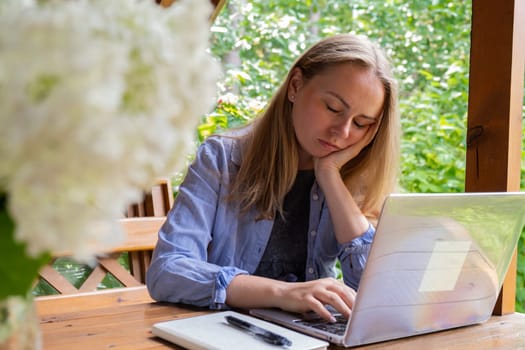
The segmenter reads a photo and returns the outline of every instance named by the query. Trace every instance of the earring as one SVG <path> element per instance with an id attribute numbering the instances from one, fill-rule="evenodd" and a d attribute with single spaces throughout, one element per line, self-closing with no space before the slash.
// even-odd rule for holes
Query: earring
<path id="1" fill-rule="evenodd" d="M 291 97 L 290 95 L 290 99 L 293 103 L 295 99 L 295 97 L 293 94 Z"/>

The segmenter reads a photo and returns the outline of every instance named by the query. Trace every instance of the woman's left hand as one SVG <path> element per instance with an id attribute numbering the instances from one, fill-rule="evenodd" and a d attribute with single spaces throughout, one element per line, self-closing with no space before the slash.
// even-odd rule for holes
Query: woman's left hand
<path id="1" fill-rule="evenodd" d="M 371 126 L 360 140 L 354 144 L 346 148 L 329 154 L 321 158 L 314 158 L 314 167 L 316 175 L 320 175 L 321 172 L 325 170 L 335 170 L 339 171 L 345 164 L 355 157 L 372 141 L 376 134 L 380 124 L 380 121 Z"/>

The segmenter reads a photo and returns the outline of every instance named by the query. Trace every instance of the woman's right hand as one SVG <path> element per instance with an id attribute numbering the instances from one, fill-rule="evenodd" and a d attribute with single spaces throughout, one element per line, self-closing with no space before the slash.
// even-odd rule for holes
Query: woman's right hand
<path id="1" fill-rule="evenodd" d="M 262 308 L 277 307 L 287 311 L 301 313 L 314 312 L 327 321 L 334 321 L 333 314 L 325 307 L 329 305 L 349 319 L 355 299 L 356 292 L 341 281 L 331 278 L 325 278 L 304 282 L 286 282 L 258 276 L 241 274 L 234 277 L 228 286 L 226 303 L 231 307 L 248 308 Z"/>
<path id="2" fill-rule="evenodd" d="M 282 294 L 277 298 L 278 304 L 277 306 L 284 310 L 300 313 L 304 313 L 313 311 L 326 320 L 331 322 L 335 321 L 332 314 L 325 306 L 330 305 L 345 317 L 349 318 L 354 304 L 356 292 L 341 281 L 331 278 L 325 278 L 306 282 L 286 283 L 282 289 Z"/>

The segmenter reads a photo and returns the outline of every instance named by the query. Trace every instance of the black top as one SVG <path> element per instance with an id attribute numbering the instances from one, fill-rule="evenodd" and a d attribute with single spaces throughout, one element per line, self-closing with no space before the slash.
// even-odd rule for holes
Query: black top
<path id="1" fill-rule="evenodd" d="M 283 205 L 285 219 L 277 214 L 273 225 L 269 241 L 262 258 L 254 274 L 255 275 L 292 282 L 301 281 L 305 281 L 305 271 L 307 255 L 307 234 L 309 223 L 310 191 L 315 179 L 314 170 L 300 170 L 291 189 L 285 197 Z"/>

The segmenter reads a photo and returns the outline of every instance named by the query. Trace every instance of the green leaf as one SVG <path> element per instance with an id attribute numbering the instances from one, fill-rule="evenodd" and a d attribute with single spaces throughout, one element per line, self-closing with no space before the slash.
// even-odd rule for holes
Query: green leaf
<path id="1" fill-rule="evenodd" d="M 32 101 L 38 103 L 43 101 L 51 94 L 53 90 L 60 82 L 60 78 L 58 75 L 48 74 L 43 74 L 38 76 L 35 80 L 30 82 L 27 87 L 27 93 Z"/>
<path id="2" fill-rule="evenodd" d="M 6 204 L 7 198 L 3 195 L 0 199 L 0 255 L 2 262 L 0 266 L 0 300 L 16 295 L 25 297 L 30 290 L 40 268 L 48 262 L 50 258 L 50 254 L 43 254 L 38 257 L 29 257 L 26 252 L 26 244 L 15 241 L 14 234 L 15 224 L 7 211 Z"/>

